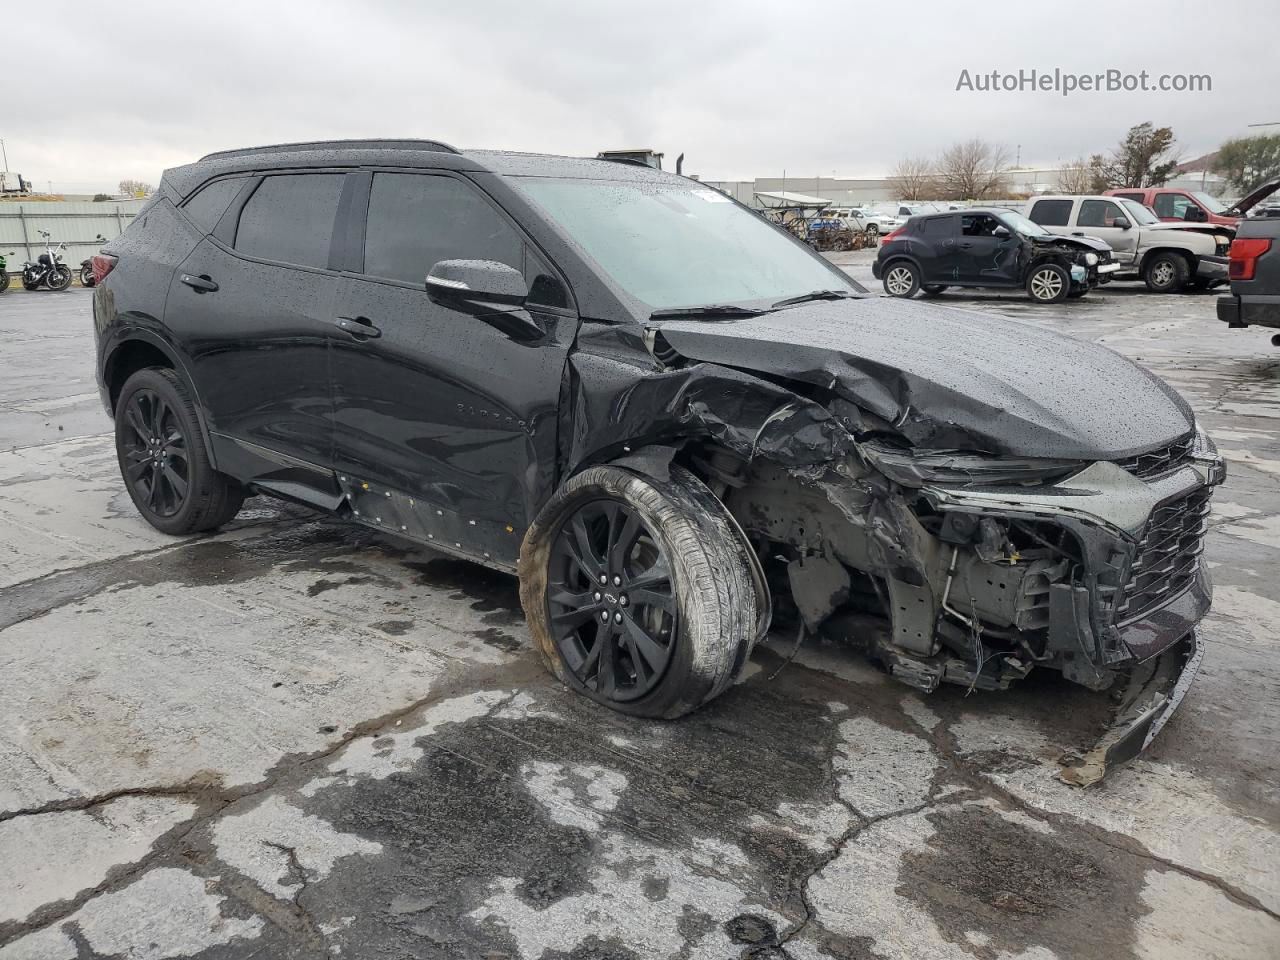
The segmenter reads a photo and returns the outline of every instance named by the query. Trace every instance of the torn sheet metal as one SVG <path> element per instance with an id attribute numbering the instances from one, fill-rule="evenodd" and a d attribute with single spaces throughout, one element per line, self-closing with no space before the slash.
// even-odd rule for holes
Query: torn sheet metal
<path id="1" fill-rule="evenodd" d="M 857 405 L 920 449 L 958 449 L 1014 456 L 1115 461 L 1185 435 L 1193 426 L 1192 410 L 1172 388 L 1129 360 L 1100 345 L 1011 320 L 932 304 L 871 297 L 815 302 L 759 316 L 721 322 L 665 321 L 660 328 L 663 337 L 681 356 L 827 389 Z"/>

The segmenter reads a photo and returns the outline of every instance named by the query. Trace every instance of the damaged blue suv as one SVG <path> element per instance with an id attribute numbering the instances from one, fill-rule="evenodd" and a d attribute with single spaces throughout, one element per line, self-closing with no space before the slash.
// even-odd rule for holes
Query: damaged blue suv
<path id="1" fill-rule="evenodd" d="M 1183 400 L 1159 379 L 1105 348 L 1001 318 L 871 295 L 804 245 L 719 192 L 686 178 L 620 162 L 453 149 L 441 142 L 406 140 L 291 144 L 221 152 L 167 172 L 153 201 L 95 262 L 97 370 L 126 488 L 146 521 L 172 535 L 213 529 L 233 518 L 248 493 L 278 496 L 517 576 L 529 627 L 549 668 L 570 687 L 625 714 L 677 718 L 726 690 L 774 620 L 850 640 L 900 681 L 927 692 L 946 682 L 994 692 L 1040 668 L 1116 697 L 1112 729 L 1062 775 L 1083 784 L 1148 743 L 1181 698 L 1201 657 L 1197 628 L 1211 598 L 1201 554 L 1212 489 L 1223 477 L 1222 461 Z"/>

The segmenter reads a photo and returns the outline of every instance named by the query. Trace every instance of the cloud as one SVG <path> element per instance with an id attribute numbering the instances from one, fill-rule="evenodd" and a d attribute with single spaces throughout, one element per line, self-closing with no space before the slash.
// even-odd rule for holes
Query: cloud
<path id="1" fill-rule="evenodd" d="M 1202 5 L 1167 3 L 1159 18 L 1110 11 L 1105 21 L 1050 5 L 861 4 L 651 0 L 647 3 L 481 0 L 460 4 L 391 0 L 252 3 L 232 0 L 214 6 L 128 1 L 83 8 L 52 43 L 9 38 L 6 74 L 29 78 L 24 104 L 8 114 L 4 132 L 12 169 L 68 193 L 111 187 L 124 176 L 156 181 L 163 168 L 224 147 L 302 139 L 360 136 L 433 136 L 461 145 L 592 155 L 603 147 L 645 146 L 688 155 L 687 170 L 715 179 L 775 175 L 872 175 L 886 172 L 903 154 L 931 155 L 955 140 L 978 136 L 1020 149 L 1023 162 L 1044 163 L 1109 148 L 1129 125 L 1148 119 L 1173 126 L 1188 156 L 1207 151 L 1253 122 L 1269 121 L 1280 66 L 1241 36 L 1266 36 L 1280 26 L 1280 10 L 1270 0 L 1232 4 L 1232 24 L 1206 28 Z M 954 90 L 960 72 L 1057 68 L 1081 73 L 1106 70 L 1212 74 L 1212 93 L 973 93 Z"/>

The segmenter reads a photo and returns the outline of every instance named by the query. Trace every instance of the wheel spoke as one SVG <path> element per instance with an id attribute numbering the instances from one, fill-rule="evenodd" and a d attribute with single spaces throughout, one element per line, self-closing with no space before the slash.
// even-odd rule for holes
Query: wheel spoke
<path id="1" fill-rule="evenodd" d="M 588 577 L 595 582 L 603 571 L 603 564 L 602 559 L 598 557 L 591 543 L 590 535 L 582 514 L 578 513 L 572 518 L 571 525 L 572 537 L 568 541 L 569 550 L 573 559 Z"/>
<path id="2" fill-rule="evenodd" d="M 674 599 L 668 591 L 641 588 L 637 590 L 633 587 L 628 594 L 629 604 L 633 607 L 657 607 L 668 613 L 674 613 Z"/>
<path id="3" fill-rule="evenodd" d="M 149 459 L 141 458 L 143 459 L 136 459 L 125 467 L 126 478 L 132 483 L 136 484 L 143 475 L 152 465 Z M 133 454 L 130 454 L 131 457 L 137 457 Z"/>
<path id="4" fill-rule="evenodd" d="M 624 629 L 633 653 L 633 657 L 638 656 L 644 660 L 653 675 L 660 674 L 665 666 L 669 655 L 667 647 L 656 640 L 634 620 L 630 614 L 624 614 L 623 621 Z"/>
<path id="5" fill-rule="evenodd" d="M 622 573 L 626 559 L 641 531 L 642 527 L 639 516 L 634 512 L 629 511 L 625 521 L 616 539 L 611 542 L 608 563 L 610 569 L 615 573 Z"/>
<path id="6" fill-rule="evenodd" d="M 163 473 L 169 486 L 171 487 L 176 496 L 176 503 L 180 503 L 185 499 L 188 486 L 187 481 L 178 474 L 171 465 L 166 464 L 163 469 Z"/>
<path id="7" fill-rule="evenodd" d="M 645 591 L 661 585 L 670 583 L 670 571 L 665 558 L 659 557 L 652 566 L 628 580 L 628 589 L 633 596 L 636 591 Z"/>
<path id="8" fill-rule="evenodd" d="M 126 410 L 126 415 L 129 425 L 144 445 L 148 442 L 149 436 L 147 429 L 140 407 L 138 398 L 134 397 L 130 402 Z"/>

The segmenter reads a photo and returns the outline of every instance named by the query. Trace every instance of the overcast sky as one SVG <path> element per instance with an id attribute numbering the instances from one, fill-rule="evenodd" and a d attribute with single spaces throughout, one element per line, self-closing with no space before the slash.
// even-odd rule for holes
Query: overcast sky
<path id="1" fill-rule="evenodd" d="M 685 170 L 708 179 L 747 179 L 760 176 L 883 176 L 903 155 L 931 155 L 954 141 L 977 136 L 1005 145 L 1027 165 L 1043 165 L 1110 148 L 1130 125 L 1146 120 L 1173 127 L 1186 159 L 1211 150 L 1227 137 L 1280 129 L 1248 130 L 1248 124 L 1280 120 L 1280 4 L 1273 0 L 1128 5 L 1064 3 L 847 2 L 472 0 L 435 3 L 400 0 L 182 3 L 121 1 L 59 8 L 59 30 L 9 35 L 4 48 L 7 109 L 0 118 L 10 169 L 60 193 L 112 189 L 125 176 L 157 183 L 162 169 L 222 148 L 295 140 L 368 136 L 439 138 L 457 145 L 590 155 L 602 148 L 644 146 L 687 156 Z M 1045 71 L 1210 74 L 1212 93 L 957 93 L 960 73 L 1031 70 Z"/>

